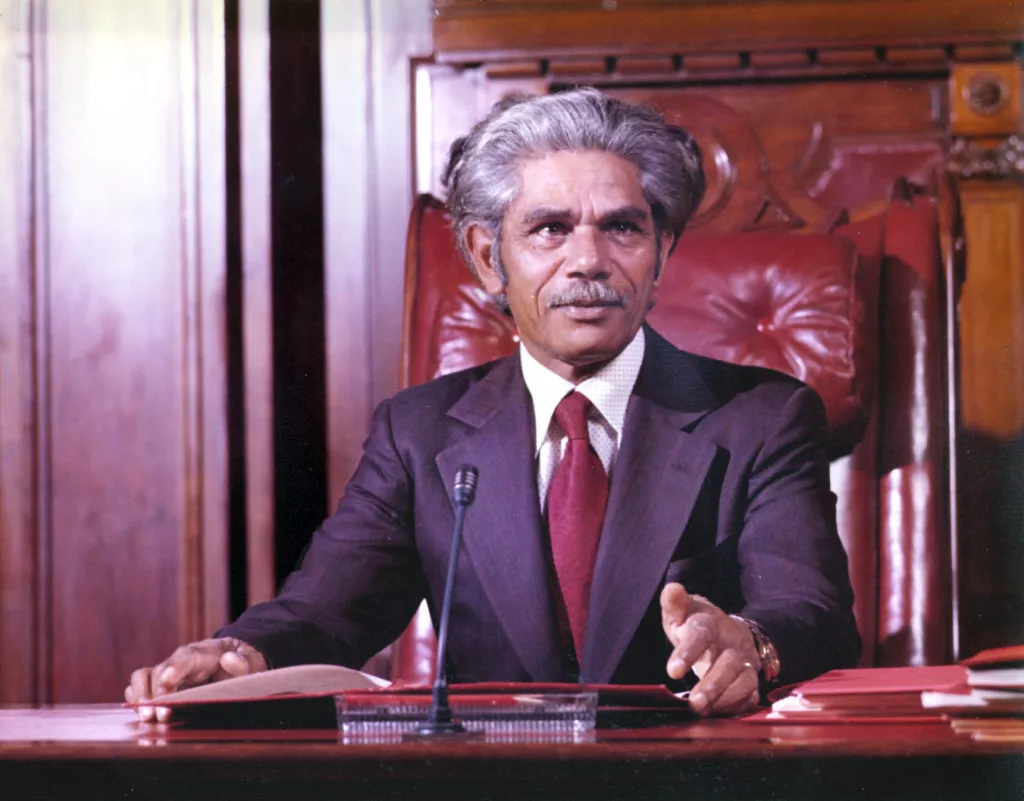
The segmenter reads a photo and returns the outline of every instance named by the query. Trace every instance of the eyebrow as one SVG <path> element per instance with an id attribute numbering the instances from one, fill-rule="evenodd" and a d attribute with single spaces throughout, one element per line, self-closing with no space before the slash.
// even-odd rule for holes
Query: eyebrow
<path id="1" fill-rule="evenodd" d="M 538 207 L 527 212 L 521 219 L 521 223 L 528 226 L 537 223 L 549 220 L 561 220 L 573 215 L 569 210 L 555 207 Z M 599 223 L 615 220 L 621 220 L 644 221 L 650 218 L 649 210 L 643 207 L 631 205 L 614 209 L 601 216 Z"/>

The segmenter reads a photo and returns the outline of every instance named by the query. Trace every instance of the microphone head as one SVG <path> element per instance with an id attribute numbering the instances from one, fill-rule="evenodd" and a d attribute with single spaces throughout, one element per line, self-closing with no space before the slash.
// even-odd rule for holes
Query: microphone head
<path id="1" fill-rule="evenodd" d="M 457 469 L 455 476 L 453 488 L 453 497 L 456 504 L 468 506 L 474 502 L 478 476 L 478 471 L 475 466 L 467 465 L 463 465 Z"/>

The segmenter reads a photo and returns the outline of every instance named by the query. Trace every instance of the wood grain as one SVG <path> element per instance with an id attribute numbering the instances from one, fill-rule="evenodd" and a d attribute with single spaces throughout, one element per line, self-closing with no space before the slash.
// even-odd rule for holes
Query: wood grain
<path id="1" fill-rule="evenodd" d="M 240 191 L 242 210 L 242 305 L 245 441 L 246 604 L 259 603 L 273 596 L 276 586 L 274 559 L 275 511 L 273 425 L 273 370 L 271 257 L 270 94 L 270 37 L 268 0 L 239 2 L 239 105 Z"/>
<path id="2" fill-rule="evenodd" d="M 370 232 L 374 209 L 367 201 L 373 194 L 368 165 L 372 156 L 370 122 L 365 113 L 370 104 L 371 88 L 367 70 L 370 42 L 364 33 L 369 24 L 361 3 L 356 10 L 337 0 L 324 0 L 321 13 L 321 43 L 324 89 L 323 121 L 324 187 L 324 280 L 327 410 L 328 498 L 336 502 L 357 463 L 373 407 L 372 304 L 371 274 L 373 261 Z"/>
<path id="3" fill-rule="evenodd" d="M 0 16 L 0 175 L 6 176 L 0 183 L 0 393 L 0 663 L 3 667 L 0 683 L 0 703 L 30 702 L 38 697 L 42 674 L 41 646 L 50 640 L 43 637 L 38 588 L 38 468 L 35 352 L 37 336 L 33 266 L 33 178 L 31 61 L 23 56 L 31 50 L 30 4 L 28 0 L 7 4 L 8 12 Z"/>
<path id="4" fill-rule="evenodd" d="M 405 228 L 413 196 L 413 59 L 429 54 L 429 7 L 419 0 L 367 4 L 322 0 L 322 46 L 324 94 L 324 198 L 328 498 L 332 512 L 362 452 L 362 444 L 374 406 L 397 390 L 400 372 Z"/>
<path id="5" fill-rule="evenodd" d="M 1024 191 L 1016 182 L 962 181 L 960 195 L 967 249 L 966 275 L 960 298 L 960 338 L 961 360 L 960 389 L 963 427 L 1006 440 L 1024 430 L 1024 320 Z"/>
<path id="6" fill-rule="evenodd" d="M 813 2 L 795 0 L 755 3 L 711 2 L 670 3 L 621 0 L 611 5 L 584 1 L 547 4 L 541 9 L 529 2 L 454 3 L 434 0 L 434 46 L 438 59 L 463 63 L 543 51 L 550 55 L 570 53 L 612 55 L 643 52 L 677 52 L 785 50 L 795 48 L 853 47 L 991 44 L 1015 41 L 1024 25 L 1024 8 L 997 0 L 975 0 L 970 4 L 951 0 L 924 0 Z M 537 24 L 537 13 L 544 13 L 544 24 Z"/>
<path id="7" fill-rule="evenodd" d="M 131 669 L 157 660 L 225 615 L 226 464 L 224 367 L 223 10 L 219 3 L 136 3 L 114 0 L 89 5 L 60 1 L 34 4 L 19 52 L 32 67 L 33 95 L 27 107 L 21 94 L 21 150 L 12 150 L 21 161 L 31 151 L 34 171 L 29 195 L 23 170 L 14 185 L 18 205 L 3 201 L 1 227 L 20 242 L 3 283 L 4 308 L 17 309 L 18 337 L 4 348 L 2 435 L 4 439 L 4 568 L 21 577 L 5 587 L 5 643 L 22 642 L 28 655 L 3 674 L 4 697 L 30 701 L 83 701 L 118 698 Z M 32 684 L 23 670 L 34 661 Z"/>

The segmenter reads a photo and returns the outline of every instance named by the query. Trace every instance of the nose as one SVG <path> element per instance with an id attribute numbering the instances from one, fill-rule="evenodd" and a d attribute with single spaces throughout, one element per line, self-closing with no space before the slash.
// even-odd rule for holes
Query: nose
<path id="1" fill-rule="evenodd" d="M 592 280 L 607 277 L 608 273 L 607 260 L 603 240 L 599 231 L 596 226 L 586 225 L 579 225 L 573 231 L 565 265 L 568 276 L 576 278 L 584 278 Z"/>

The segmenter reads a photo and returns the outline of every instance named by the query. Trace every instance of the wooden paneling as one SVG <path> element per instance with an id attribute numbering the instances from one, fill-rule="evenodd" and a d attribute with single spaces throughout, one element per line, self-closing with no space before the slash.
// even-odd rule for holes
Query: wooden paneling
<path id="1" fill-rule="evenodd" d="M 246 0 L 238 3 L 239 41 L 239 115 L 240 189 L 242 216 L 242 305 L 245 434 L 246 600 L 249 605 L 271 598 L 276 587 L 274 562 L 275 506 L 273 442 L 273 385 L 271 253 L 270 168 L 270 55 L 269 0 Z"/>
<path id="2" fill-rule="evenodd" d="M 434 0 L 434 44 L 439 60 L 466 63 L 520 57 L 529 52 L 614 55 L 635 52 L 673 53 L 811 48 L 943 45 L 1000 44 L 1018 36 L 1024 25 L 1024 7 L 1001 0 L 846 0 L 842 2 L 808 2 L 801 0 L 758 2 L 623 0 L 606 4 L 584 0 L 543 4 L 520 0 L 493 0 L 485 4 L 468 0 Z"/>
<path id="3" fill-rule="evenodd" d="M 181 155 L 181 181 L 184 188 L 180 234 L 190 258 L 184 263 L 187 278 L 183 324 L 188 343 L 190 364 L 187 388 L 192 398 L 187 407 L 187 432 L 192 450 L 192 465 L 186 480 L 190 483 L 189 508 L 193 519 L 191 531 L 193 559 L 186 582 L 193 583 L 194 603 L 185 634 L 205 636 L 228 619 L 228 481 L 226 284 L 225 97 L 225 17 L 223 0 L 193 0 L 175 3 L 178 42 L 182 67 L 177 99 L 182 111 L 178 148 Z"/>
<path id="4" fill-rule="evenodd" d="M 359 458 L 373 406 L 397 390 L 400 358 L 405 231 L 413 195 L 411 152 L 412 60 L 430 53 L 430 9 L 426 0 L 321 0 L 323 85 L 325 280 L 329 503 L 333 509 Z"/>
<path id="5" fill-rule="evenodd" d="M 961 399 L 962 421 L 966 428 L 1006 440 L 1024 431 L 1024 189 L 1015 181 L 998 182 L 970 179 L 961 183 L 960 198 L 967 249 L 966 272 L 960 302 Z"/>
<path id="6" fill-rule="evenodd" d="M 31 216 L 33 155 L 31 133 L 31 60 L 25 57 L 31 51 L 30 4 L 26 0 L 8 3 L 0 19 L 0 172 L 0 293 L 0 666 L 0 704 L 34 699 L 42 676 L 38 637 L 40 629 L 37 560 L 39 543 L 36 533 L 40 512 L 37 501 L 36 394 L 35 350 L 36 344 Z"/>
<path id="7" fill-rule="evenodd" d="M 0 426 L 4 444 L 2 509 L 5 572 L 25 569 L 31 552 L 33 575 L 4 588 L 4 694 L 10 700 L 46 702 L 117 700 L 132 668 L 160 659 L 181 640 L 194 638 L 223 620 L 226 613 L 226 467 L 223 302 L 224 243 L 223 6 L 216 2 L 57 1 L 24 4 L 29 21 L 16 47 L 20 62 L 31 66 L 32 94 L 2 95 L 6 160 L 15 154 L 14 187 L 0 195 L 0 231 L 13 231 L 15 244 L 3 262 L 4 331 L 15 330 L 5 310 L 17 309 L 17 338 L 4 342 Z M 8 658 L 23 668 L 29 661 L 6 649 L 32 642 L 38 655 L 33 685 L 17 672 L 8 680 Z M 4 79 L 23 89 L 24 72 L 4 70 Z M 28 192 L 24 169 L 29 148 L 34 168 Z M 6 133 L 19 132 L 20 146 L 8 151 Z"/>
<path id="8" fill-rule="evenodd" d="M 372 155 L 371 127 L 368 112 L 372 94 L 367 68 L 370 48 L 367 13 L 364 3 L 323 0 L 321 12 L 321 54 L 323 70 L 323 123 L 325 247 L 326 367 L 328 431 L 329 499 L 337 501 L 358 461 L 373 405 L 373 383 L 371 307 L 372 232 L 373 206 L 366 201 L 373 195 L 369 165 Z"/>

